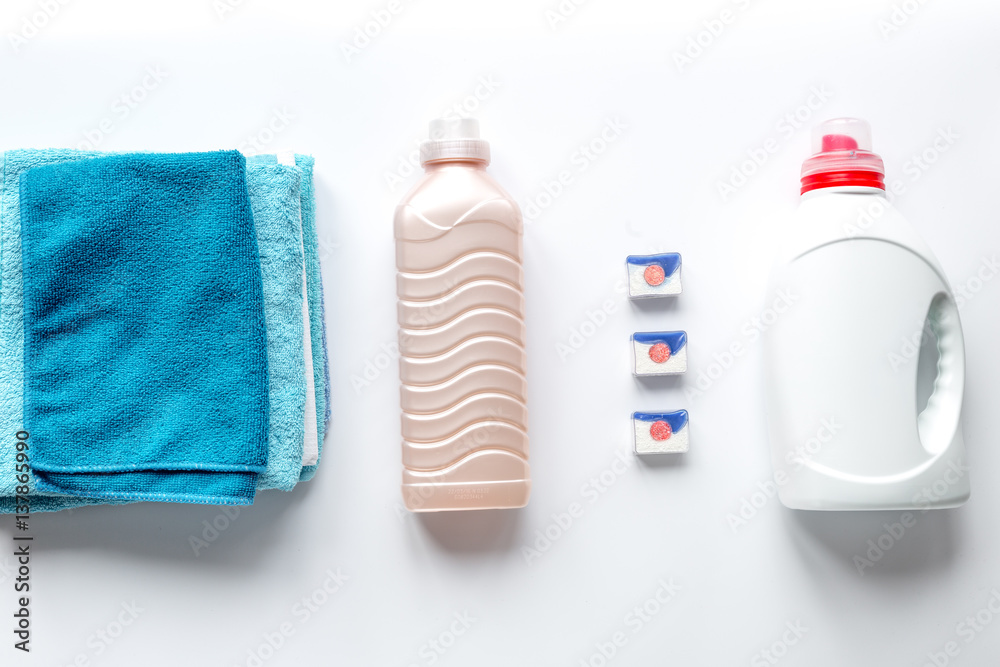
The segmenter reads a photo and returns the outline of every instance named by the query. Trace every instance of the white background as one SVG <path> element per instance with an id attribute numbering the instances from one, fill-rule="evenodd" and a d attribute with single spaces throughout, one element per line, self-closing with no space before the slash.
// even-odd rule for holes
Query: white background
<path id="1" fill-rule="evenodd" d="M 999 9 L 984 1 L 905 3 L 911 14 L 895 14 L 890 0 L 817 3 L 772 0 L 699 3 L 590 0 L 552 27 L 549 2 L 409 0 L 349 63 L 343 49 L 389 0 L 333 3 L 247 0 L 220 16 L 212 0 L 143 3 L 124 0 L 70 0 L 16 51 L 10 40 L 40 8 L 35 0 L 5 0 L 0 18 L 0 148 L 78 146 L 107 118 L 99 149 L 174 151 L 234 148 L 265 131 L 277 111 L 294 116 L 264 147 L 314 153 L 332 374 L 333 420 L 319 474 L 292 493 L 265 492 L 196 556 L 190 537 L 203 537 L 206 521 L 226 526 L 217 507 L 146 504 L 35 516 L 32 569 L 33 653 L 25 657 L 12 650 L 13 558 L 0 555 L 0 665 L 200 666 L 273 665 L 766 665 L 760 651 L 773 645 L 782 666 L 923 665 L 953 640 L 960 652 L 948 664 L 985 667 L 1000 656 L 1000 618 L 968 635 L 955 626 L 985 607 L 1000 582 L 996 427 L 1000 280 L 986 281 L 962 309 L 969 361 L 965 423 L 974 498 L 962 509 L 924 513 L 862 577 L 855 563 L 902 513 L 798 513 L 754 492 L 769 479 L 760 349 L 743 327 L 764 308 L 764 278 L 780 219 L 796 206 L 799 165 L 810 149 L 808 126 L 827 117 L 854 115 L 869 119 L 890 180 L 901 180 L 907 191 L 895 203 L 932 245 L 954 285 L 965 286 L 1000 248 L 997 208 Z M 413 516 L 401 510 L 396 367 L 382 350 L 396 338 L 392 209 L 416 176 L 392 187 L 388 181 L 425 133 L 426 122 L 457 104 L 472 108 L 494 150 L 493 173 L 526 209 L 564 169 L 572 182 L 526 226 L 533 497 L 521 511 Z M 677 250 L 684 255 L 684 294 L 665 307 L 632 305 L 619 290 L 625 254 Z M 677 461 L 636 462 L 628 452 L 631 410 L 689 409 L 692 451 Z M 638 383 L 629 373 L 628 335 L 635 330 L 675 328 L 690 333 L 690 371 L 680 379 Z M 725 201 L 718 186 L 771 137 L 778 149 Z M 684 394 L 734 341 L 747 349 L 699 397 Z M 581 161 L 579 150 L 615 120 L 625 127 L 594 161 Z M 655 595 L 662 579 L 680 589 L 641 624 L 628 615 Z M 912 162 L 948 128 L 959 137 L 923 171 Z M 167 73 L 160 83 L 133 94 L 148 66 Z M 700 35 L 705 46 L 682 68 L 674 58 Z M 571 355 L 558 352 L 581 327 L 593 334 Z M 115 624 L 124 603 L 143 610 L 123 632 Z M 294 631 L 275 653 L 264 642 L 285 623 Z M 337 569 L 349 579 L 332 595 L 316 593 Z M 564 530 L 553 519 L 578 502 L 584 513 Z M 788 622 L 808 629 L 795 645 L 781 646 Z M 305 619 L 294 606 L 313 595 L 326 601 Z M 743 526 L 730 522 L 751 499 L 761 506 Z M 609 660 L 599 652 L 619 631 L 626 641 Z M 459 637 L 450 635 L 456 613 L 475 620 Z M 0 518 L 0 552 L 7 553 L 13 526 Z M 596 327 L 583 326 L 608 300 L 613 311 Z M 622 474 L 610 472 L 620 450 L 631 464 Z M 123 118 L 120 96 L 143 97 Z M 726 8 L 732 20 L 721 29 L 711 22 Z M 544 547 L 528 564 L 523 547 Z M 99 642 L 97 631 L 117 634 L 110 645 Z M 608 487 L 584 486 L 603 473 Z M 782 120 L 799 112 L 801 130 Z"/>

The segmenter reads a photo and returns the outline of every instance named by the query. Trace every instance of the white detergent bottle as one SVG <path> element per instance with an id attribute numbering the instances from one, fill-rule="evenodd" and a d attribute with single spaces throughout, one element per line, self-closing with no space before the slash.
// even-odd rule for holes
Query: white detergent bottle
<path id="1" fill-rule="evenodd" d="M 885 197 L 883 161 L 872 152 L 871 131 L 866 121 L 841 117 L 813 130 L 813 155 L 802 166 L 801 204 L 792 220 L 770 278 L 768 303 L 782 304 L 777 319 L 763 334 L 770 443 L 776 484 L 782 504 L 795 509 L 832 510 L 924 509 L 957 507 L 969 498 L 970 484 L 961 425 L 965 369 L 964 343 L 957 306 L 945 274 L 927 245 Z"/>

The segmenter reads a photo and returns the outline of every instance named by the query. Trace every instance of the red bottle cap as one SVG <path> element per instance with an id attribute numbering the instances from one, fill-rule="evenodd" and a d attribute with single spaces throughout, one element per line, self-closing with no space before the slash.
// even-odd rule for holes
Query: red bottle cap
<path id="1" fill-rule="evenodd" d="M 884 189 L 884 164 L 880 157 L 872 151 L 871 129 L 867 121 L 851 118 L 839 118 L 827 121 L 813 129 L 813 156 L 804 161 L 801 176 L 801 194 L 824 187 L 860 186 Z"/>

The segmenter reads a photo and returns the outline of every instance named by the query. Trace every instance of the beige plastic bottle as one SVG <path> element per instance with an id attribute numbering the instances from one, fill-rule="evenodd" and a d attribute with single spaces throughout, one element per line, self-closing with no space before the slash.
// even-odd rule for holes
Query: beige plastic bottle
<path id="1" fill-rule="evenodd" d="M 421 145 L 421 162 L 427 173 L 397 207 L 394 220 L 396 246 L 402 421 L 403 499 L 411 511 L 513 508 L 525 506 L 530 493 L 527 426 L 525 337 L 522 254 L 522 215 L 514 200 L 485 172 L 490 160 L 489 143 L 479 138 L 478 122 L 472 119 L 438 120 L 430 124 L 430 139 Z"/>

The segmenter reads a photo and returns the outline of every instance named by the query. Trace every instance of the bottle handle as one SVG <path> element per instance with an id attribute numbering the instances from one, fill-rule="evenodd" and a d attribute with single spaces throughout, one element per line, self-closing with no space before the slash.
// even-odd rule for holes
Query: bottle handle
<path id="1" fill-rule="evenodd" d="M 917 416 L 918 433 L 923 446 L 930 454 L 939 454 L 949 446 L 959 425 L 964 390 L 965 372 L 965 347 L 958 309 L 951 295 L 943 292 L 934 296 L 928 311 L 926 324 L 935 337 L 938 355 L 937 370 L 931 394 L 924 409 Z"/>

